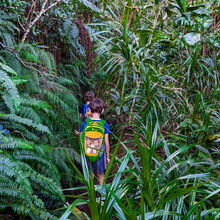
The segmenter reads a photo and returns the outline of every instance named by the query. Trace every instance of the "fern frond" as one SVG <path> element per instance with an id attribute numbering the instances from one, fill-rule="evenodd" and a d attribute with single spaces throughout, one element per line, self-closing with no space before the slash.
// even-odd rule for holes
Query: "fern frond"
<path id="1" fill-rule="evenodd" d="M 12 120 L 12 121 L 23 124 L 24 125 L 26 125 L 35 129 L 39 131 L 44 133 L 44 132 L 49 134 L 50 132 L 48 128 L 48 127 L 45 126 L 39 123 L 40 124 L 35 123 L 31 120 L 26 118 L 24 118 L 11 114 L 6 114 L 2 117 L 4 117 L 4 119 Z"/>
<path id="2" fill-rule="evenodd" d="M 0 55 L 0 60 L 3 64 L 4 63 L 6 62 L 4 57 Z M 1 51 L 0 49 L 0 53 L 1 55 Z"/>
<path id="3" fill-rule="evenodd" d="M 52 72 L 52 71 L 56 69 L 56 64 L 54 58 L 52 54 L 47 52 L 44 50 L 39 50 L 38 48 L 38 57 L 41 61 L 41 62 L 48 70 Z"/>
<path id="4" fill-rule="evenodd" d="M 12 15 L 4 12 L 4 11 L 3 9 L 0 13 L 0 25 L 6 27 L 8 31 L 13 33 L 14 31 L 15 30 L 19 32 L 20 30 L 14 23 L 10 21 Z"/>
<path id="5" fill-rule="evenodd" d="M 54 160 L 58 162 L 58 160 L 63 161 L 64 161 L 64 164 L 66 160 L 66 156 L 63 152 L 67 153 L 71 158 L 74 158 L 74 162 L 75 161 L 79 163 L 80 163 L 80 156 L 78 152 L 71 146 L 72 147 L 67 148 L 69 147 L 60 147 L 62 148 L 56 147 L 58 148 L 53 148 L 53 152 L 54 151 L 57 153 L 52 155 L 55 155 Z M 63 167 L 67 165 L 62 164 L 64 165 Z"/>
<path id="6" fill-rule="evenodd" d="M 49 80 L 44 83 L 44 88 L 50 90 L 55 91 L 53 92 L 66 93 L 70 91 L 65 87 L 59 84 L 54 81 L 49 81 Z"/>
<path id="7" fill-rule="evenodd" d="M 5 104 L 8 108 L 9 109 L 11 114 L 15 114 L 16 111 L 15 110 L 14 105 L 11 99 L 11 98 L 5 90 L 2 97 L 3 99 Z"/>
<path id="8" fill-rule="evenodd" d="M 38 124 L 41 124 L 42 122 L 40 116 L 38 114 L 33 108 L 24 106 L 20 106 L 20 109 L 19 114 L 22 118 L 26 118 L 31 120 Z"/>
<path id="9" fill-rule="evenodd" d="M 56 65 L 54 58 L 52 54 L 48 52 L 30 44 L 20 44 L 20 55 L 26 59 L 26 60 L 34 63 L 38 63 L 47 68 L 49 72 L 55 71 Z"/>
<path id="10" fill-rule="evenodd" d="M 0 148 L 0 149 L 4 150 L 5 149 L 33 149 L 33 148 L 30 143 L 29 143 L 23 139 L 18 138 L 11 136 L 10 137 L 9 135 L 8 140 L 9 141 L 1 143 Z"/>
<path id="11" fill-rule="evenodd" d="M 25 87 L 26 93 L 32 94 L 35 95 L 33 94 L 38 94 L 40 91 L 40 80 L 37 72 L 36 71 L 32 71 L 31 76 L 31 78 L 27 81 L 29 82 L 25 83 Z M 29 74 L 30 76 L 30 73 Z"/>
<path id="12" fill-rule="evenodd" d="M 59 94 L 56 94 L 56 93 L 45 90 L 44 91 L 45 95 L 48 97 L 48 101 L 53 105 L 56 105 L 63 109 L 65 113 L 71 113 L 72 111 L 72 110 L 59 96 Z"/>
<path id="13" fill-rule="evenodd" d="M 8 66 L 0 62 L 0 69 L 2 69 L 4 71 L 13 75 L 17 75 L 17 72 L 15 70 Z"/>
<path id="14" fill-rule="evenodd" d="M 8 177 L 11 177 L 11 180 L 13 184 L 17 184 L 17 186 L 18 186 L 29 193 L 33 193 L 33 192 L 30 181 L 26 177 L 26 176 L 23 170 L 17 171 L 19 170 L 17 170 L 19 166 L 18 162 L 11 160 L 9 157 L 3 156 L 0 155 L 1 160 L 0 165 L 0 173 Z M 10 181 L 8 179 L 5 183 L 6 185 L 9 184 L 10 184 Z M 0 183 L 4 183 L 2 181 L 1 179 Z M 15 196 L 16 198 L 16 195 Z"/>
<path id="15" fill-rule="evenodd" d="M 10 96 L 11 99 L 15 106 L 16 109 L 19 106 L 20 102 L 20 97 L 18 93 L 18 91 L 16 87 L 13 83 L 9 76 L 8 76 L 6 72 L 1 69 L 0 70 L 0 82 Z"/>
<path id="16" fill-rule="evenodd" d="M 25 161 L 23 162 L 30 163 L 32 167 L 34 164 L 34 162 L 37 166 L 36 169 L 41 173 L 45 173 L 46 176 L 52 178 L 57 183 L 59 183 L 60 179 L 60 175 L 56 167 L 48 157 L 43 156 L 42 152 L 41 154 L 35 152 L 31 150 L 15 150 L 13 153 L 14 158 L 15 158 L 20 161 Z"/>
<path id="17" fill-rule="evenodd" d="M 21 64 L 19 60 L 18 61 L 14 54 L 13 55 L 10 51 L 6 50 L 0 50 L 0 61 L 5 64 L 6 64 L 12 68 L 12 69 L 17 71 L 16 72 L 19 76 L 21 73 L 23 76 L 26 70 Z"/>
<path id="18" fill-rule="evenodd" d="M 93 11 L 100 13 L 101 11 L 96 5 L 91 2 L 87 0 L 79 0 L 79 2 L 85 6 Z"/>
<path id="19" fill-rule="evenodd" d="M 7 182 L 2 182 L 1 180 L 0 185 L 0 195 L 4 196 L 8 196 L 20 199 L 24 199 L 29 201 L 27 202 L 31 202 L 31 198 L 32 192 L 29 192 L 28 189 L 30 187 L 26 188 L 22 187 L 21 189 L 20 185 L 19 187 L 17 183 L 15 184 Z"/>
<path id="20" fill-rule="evenodd" d="M 59 84 L 63 85 L 67 85 L 71 86 L 74 85 L 74 82 L 71 80 L 67 78 L 61 77 L 59 79 Z"/>
<path id="21" fill-rule="evenodd" d="M 54 181 L 53 179 L 47 178 L 44 176 L 39 174 L 37 175 L 30 176 L 30 181 L 31 179 L 32 185 L 33 187 L 37 187 L 39 191 L 43 194 L 47 195 L 54 199 L 59 200 L 65 201 L 63 200 L 65 200 L 61 189 Z"/>
<path id="22" fill-rule="evenodd" d="M 38 58 L 39 49 L 35 47 L 30 44 L 26 43 L 21 43 L 19 44 L 18 45 L 19 49 L 20 47 L 20 54 L 22 58 L 23 53 L 27 52 L 25 53 L 29 52 L 29 54 L 33 55 L 33 58 L 34 56 L 37 60 Z"/>
<path id="23" fill-rule="evenodd" d="M 40 203 L 44 203 L 42 202 L 38 202 L 42 200 L 40 200 L 35 196 L 34 195 L 31 203 L 24 199 L 22 199 L 11 197 L 4 196 L 3 198 L 0 198 L 0 210 L 9 207 L 11 207 L 14 212 L 19 214 L 26 215 L 30 216 L 32 220 L 45 219 L 55 219 L 55 216 L 51 215 L 44 207 L 43 205 L 39 206 Z"/>
<path id="24" fill-rule="evenodd" d="M 25 215 L 29 215 L 33 220 L 44 219 L 55 219 L 55 216 L 52 215 L 48 212 L 47 212 L 45 208 L 40 206 L 40 207 L 35 204 L 36 199 L 31 203 L 29 203 L 25 200 L 15 198 L 5 197 L 1 198 L 0 196 L 0 210 L 8 207 L 12 207 L 13 211 L 16 213 Z M 37 196 L 32 196 L 35 197 Z"/>
<path id="25" fill-rule="evenodd" d="M 0 158 L 0 173 L 7 176 L 12 177 L 16 179 L 16 184 L 20 185 L 19 186 L 19 187 L 23 187 L 31 193 L 33 191 L 31 187 L 35 187 L 43 193 L 54 198 L 55 199 L 60 199 L 64 200 L 64 197 L 61 189 L 58 182 L 56 182 L 52 179 L 40 174 L 33 169 L 26 163 L 19 161 L 8 155 L 9 154 L 3 155 L 1 153 Z M 15 197 L 19 196 L 19 192 L 15 190 L 14 194 L 10 194 Z M 1 194 L 3 194 L 3 190 L 2 193 L 0 191 L 0 195 Z M 7 184 L 6 187 L 7 189 Z"/>
<path id="26" fill-rule="evenodd" d="M 51 79 L 53 80 L 48 80 L 45 82 L 44 83 L 44 88 L 47 89 L 52 90 L 56 92 L 65 93 L 73 93 L 72 90 L 72 88 L 68 88 L 65 84 L 69 85 L 73 85 L 74 83 L 73 81 L 66 78 L 61 77 L 61 78 L 55 77 L 57 78 Z"/>
<path id="27" fill-rule="evenodd" d="M 31 140 L 36 141 L 36 142 L 40 140 L 40 139 L 37 135 L 30 131 L 30 129 L 27 129 L 24 125 L 16 123 L 12 121 L 4 121 L 3 123 L 5 128 L 10 129 L 8 130 L 13 130 L 13 133 L 16 133 L 22 136 L 23 138 L 23 136 L 29 140 Z"/>
<path id="28" fill-rule="evenodd" d="M 25 169 L 26 173 L 31 182 L 33 187 L 35 187 L 41 192 L 55 199 L 59 199 L 64 200 L 64 195 L 63 197 L 62 191 L 58 183 L 53 179 L 47 177 L 41 174 L 40 174 L 33 169 L 27 163 L 19 162 L 21 161 L 17 162 L 19 167 L 22 169 Z"/>
<path id="29" fill-rule="evenodd" d="M 2 30 L 0 32 L 0 37 L 5 45 L 9 46 L 13 46 L 15 42 L 14 39 L 11 34 L 10 34 L 4 31 L 8 31 L 7 30 L 1 27 Z"/>
<path id="30" fill-rule="evenodd" d="M 21 94 L 21 103 L 25 105 L 35 107 L 35 108 L 45 110 L 46 108 L 50 108 L 50 109 L 52 108 L 46 101 L 38 99 L 31 97 L 27 94 L 23 94 L 22 96 Z"/>
<path id="31" fill-rule="evenodd" d="M 66 101 L 69 105 L 70 106 L 73 108 L 77 106 L 79 103 L 76 97 L 71 93 L 68 93 L 64 95 L 62 94 L 60 94 L 60 97 L 65 100 L 66 100 Z"/>
<path id="32" fill-rule="evenodd" d="M 66 19 L 63 25 L 63 29 L 65 33 L 65 34 L 69 41 L 71 41 L 71 39 L 77 39 L 77 38 L 79 34 L 79 30 L 78 26 L 74 23 L 73 23 L 71 19 Z"/>

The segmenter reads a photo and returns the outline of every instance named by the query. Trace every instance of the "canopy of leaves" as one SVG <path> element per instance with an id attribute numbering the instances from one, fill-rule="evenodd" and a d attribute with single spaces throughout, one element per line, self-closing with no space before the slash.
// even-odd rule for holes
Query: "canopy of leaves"
<path id="1" fill-rule="evenodd" d="M 220 81 L 219 77 L 220 45 L 219 30 L 220 26 L 219 1 L 157 0 L 153 1 L 131 0 L 113 1 L 83 0 L 53 0 L 29 1 L 5 0 L 0 2 L 0 164 L 0 209 L 2 218 L 12 218 L 11 214 L 27 216 L 33 219 L 105 219 L 219 219 L 220 214 L 219 205 L 219 155 L 220 117 L 219 113 Z M 103 99 L 107 107 L 102 117 L 109 122 L 111 133 L 111 161 L 107 168 L 103 185 L 107 190 L 106 194 L 101 193 L 102 187 L 95 184 L 86 164 L 85 157 L 82 147 L 74 133 L 74 129 L 78 130 L 81 123 L 78 112 L 79 106 L 83 104 L 83 94 L 89 90 L 93 90 L 97 96 Z M 86 211 L 77 211 L 76 206 L 87 207 Z M 96 190 L 102 195 L 97 197 Z"/>

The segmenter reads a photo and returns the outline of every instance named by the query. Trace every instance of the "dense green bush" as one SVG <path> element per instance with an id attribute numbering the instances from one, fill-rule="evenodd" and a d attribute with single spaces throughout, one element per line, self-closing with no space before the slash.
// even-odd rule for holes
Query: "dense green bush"
<path id="1" fill-rule="evenodd" d="M 0 205 L 1 211 L 10 206 L 15 213 L 29 215 L 33 218 L 52 218 L 51 211 L 65 202 L 60 182 L 73 184 L 73 173 L 69 166 L 66 158 L 64 152 L 68 152 L 69 157 L 74 160 L 78 161 L 78 154 L 73 133 L 73 125 L 78 123 L 78 111 L 77 107 L 78 103 L 77 97 L 80 90 L 80 86 L 76 84 L 80 73 L 77 69 L 80 65 L 76 63 L 67 64 L 63 63 L 60 67 L 58 73 L 56 64 L 52 54 L 41 48 L 35 45 L 27 43 L 16 44 L 18 40 L 14 31 L 19 29 L 12 22 L 14 18 L 10 13 L 7 15 L 1 11 L 1 32 L 0 37 L 1 41 L 0 56 L 0 91 L 1 95 L 0 100 L 0 117 L 1 125 L 4 129 L 8 129 L 11 133 L 6 135 L 0 144 L 1 163 L 0 164 L 0 188 L 1 200 Z M 74 69 L 75 75 L 72 74 L 72 69 Z"/>
<path id="2" fill-rule="evenodd" d="M 219 219 L 219 200 L 215 200 L 219 192 L 219 173 L 217 169 L 219 162 L 218 158 L 219 152 L 219 114 L 218 110 L 219 100 L 219 69 L 217 65 L 219 60 L 219 43 L 218 34 L 213 23 L 213 16 L 219 13 L 215 3 L 205 3 L 201 2 L 193 3 L 185 1 L 157 1 L 153 2 L 135 1 L 123 1 L 123 5 L 112 2 L 105 1 L 106 5 L 101 24 L 95 23 L 89 26 L 92 35 L 98 44 L 98 55 L 95 61 L 99 66 L 97 92 L 107 103 L 109 107 L 106 117 L 112 122 L 113 136 L 115 131 L 118 136 L 121 127 L 125 128 L 125 137 L 131 137 L 122 144 L 128 153 L 132 162 L 127 164 L 127 157 L 116 160 L 116 164 L 121 164 L 123 176 L 118 179 L 117 188 L 113 187 L 115 183 L 111 176 L 112 183 L 106 185 L 108 192 L 102 204 L 97 198 L 96 213 L 92 214 L 92 219 L 111 219 L 114 215 L 121 219 L 151 219 L 155 217 L 159 219 L 198 219 L 202 218 Z M 91 213 L 93 212 L 89 203 L 95 200 L 89 186 L 88 187 L 89 198 L 87 202 Z M 63 216 L 63 220 L 71 211 L 70 207 Z M 80 200 L 72 204 L 72 207 L 83 202 Z M 131 155 L 127 146 L 133 150 Z M 114 175 L 115 179 L 119 172 Z M 110 205 L 113 200 L 114 206 Z M 119 130 L 114 130 L 115 126 Z"/>
<path id="3" fill-rule="evenodd" d="M 7 215 L 12 210 L 19 215 L 29 216 L 33 219 L 53 219 L 60 215 L 62 219 L 72 218 L 113 219 L 218 219 L 220 214 L 218 197 L 219 193 L 219 78 L 219 1 L 188 1 L 182 0 L 156 1 L 80 1 L 2 1 L 0 15 L 0 206 L 0 210 Z M 74 128 L 79 129 L 78 105 L 82 103 L 83 93 L 90 88 L 94 89 L 96 94 L 104 100 L 108 107 L 103 116 L 111 125 L 111 161 L 105 174 L 107 194 L 99 196 L 102 188 L 95 184 L 86 166 L 84 154 L 80 151 L 77 139 L 74 134 Z M 78 212 L 73 208 L 79 205 L 87 205 L 91 213 Z M 65 196 L 75 198 L 74 202 L 65 208 Z M 93 66 L 91 70 L 91 52 L 98 54 L 92 62 Z M 81 181 L 83 185 L 70 187 L 75 181 Z M 82 173 L 76 162 L 82 163 Z"/>

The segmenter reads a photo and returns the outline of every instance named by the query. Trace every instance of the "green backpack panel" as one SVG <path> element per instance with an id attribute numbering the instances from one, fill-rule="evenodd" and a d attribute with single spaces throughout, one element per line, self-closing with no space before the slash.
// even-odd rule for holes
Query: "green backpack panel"
<path id="1" fill-rule="evenodd" d="M 105 120 L 93 121 L 91 121 L 93 120 L 89 118 L 87 119 L 86 120 L 86 124 L 83 130 L 81 137 L 81 141 L 83 144 L 84 151 L 86 156 L 93 162 L 97 161 L 100 157 L 103 152 L 102 151 L 102 147 L 105 142 L 105 132 L 104 128 Z"/>

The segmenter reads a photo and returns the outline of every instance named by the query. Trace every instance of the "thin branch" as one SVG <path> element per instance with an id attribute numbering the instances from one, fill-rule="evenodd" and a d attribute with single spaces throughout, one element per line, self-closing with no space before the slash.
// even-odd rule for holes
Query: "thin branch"
<path id="1" fill-rule="evenodd" d="M 48 81 L 45 79 L 45 75 L 50 76 L 50 75 L 51 74 L 46 73 L 48 72 L 48 69 L 45 67 L 43 67 L 35 63 L 23 61 L 18 55 L 14 49 L 13 47 L 6 46 L 1 42 L 0 41 L 0 45 L 3 49 L 8 51 L 12 53 L 21 64 L 25 67 L 33 70 L 38 72 L 41 76 L 43 80 Z M 42 70 L 36 69 L 38 68 L 39 68 L 43 69 Z M 55 77 L 52 74 L 51 76 Z M 36 66 L 34 67 L 32 65 Z M 38 67 L 36 68 L 35 67 Z"/>
<path id="2" fill-rule="evenodd" d="M 136 84 L 137 89 L 136 89 L 132 103 L 132 105 L 130 109 L 129 121 L 129 125 L 131 120 L 132 117 L 131 116 L 133 112 L 134 107 L 136 99 L 139 89 L 141 81 L 140 82 L 139 75 L 137 75 Z"/>
<path id="3" fill-rule="evenodd" d="M 32 0 L 32 2 L 30 10 L 29 10 L 26 18 L 28 23 L 29 22 L 30 22 L 32 18 L 35 11 L 36 6 L 37 2 L 37 0 Z"/>
<path id="4" fill-rule="evenodd" d="M 41 9 L 39 13 L 33 21 L 29 23 L 28 27 L 26 29 L 21 41 L 23 43 L 26 39 L 28 35 L 32 28 L 35 24 L 41 17 L 42 15 L 50 9 L 55 6 L 60 2 L 63 0 L 57 0 L 52 4 L 45 9 L 46 3 L 47 5 L 48 0 L 45 0 L 42 5 Z"/>
<path id="5" fill-rule="evenodd" d="M 8 51 L 12 53 L 20 62 L 23 66 L 27 67 L 26 63 L 22 60 L 14 50 L 12 47 L 6 46 L 2 43 L 0 41 L 0 45 L 3 49 Z"/>
<path id="6" fill-rule="evenodd" d="M 22 25 L 18 16 L 17 17 L 18 23 L 22 29 L 24 32 L 25 30 L 25 29 L 23 25 Z"/>
<path id="7" fill-rule="evenodd" d="M 158 13 L 155 15 L 155 17 L 152 28 L 152 30 L 153 32 L 156 27 L 156 24 L 158 19 L 163 6 L 162 5 L 159 9 Z M 149 36 L 149 41 L 148 45 L 150 45 L 152 41 L 153 33 Z M 150 49 L 148 48 L 146 53 L 146 57 L 148 54 Z"/>
<path id="8" fill-rule="evenodd" d="M 178 90 L 185 91 L 185 90 L 181 88 L 169 87 L 164 86 L 160 85 L 157 86 L 161 86 L 159 87 L 170 90 Z"/>

